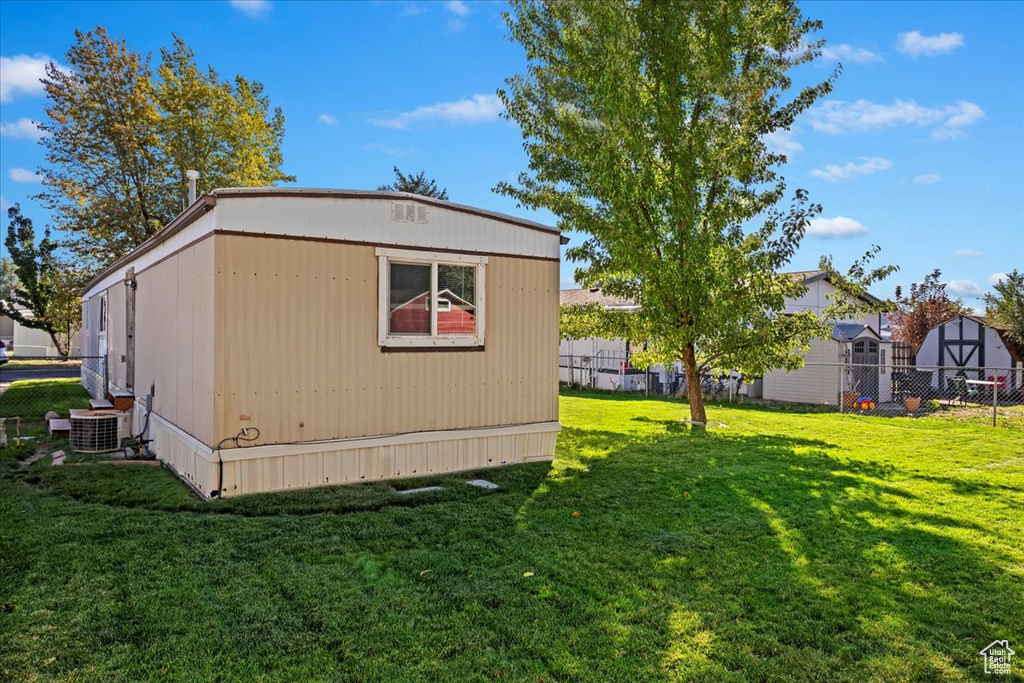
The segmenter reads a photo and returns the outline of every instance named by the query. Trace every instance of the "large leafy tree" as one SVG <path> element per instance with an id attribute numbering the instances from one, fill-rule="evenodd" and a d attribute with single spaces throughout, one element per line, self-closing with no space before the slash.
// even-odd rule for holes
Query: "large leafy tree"
<path id="1" fill-rule="evenodd" d="M 0 312 L 28 328 L 44 330 L 50 337 L 60 355 L 68 356 L 71 340 L 81 325 L 81 303 L 77 294 L 83 282 L 82 272 L 72 263 L 60 260 L 58 245 L 47 228 L 40 242 L 36 243 L 34 226 L 30 219 L 22 215 L 19 203 L 8 209 L 9 222 L 5 243 L 16 277 L 12 292 L 0 299 Z"/>
<path id="2" fill-rule="evenodd" d="M 946 291 L 946 284 L 940 281 L 941 271 L 937 268 L 920 283 L 912 283 L 908 293 L 898 286 L 895 291 L 895 308 L 888 314 L 893 340 L 911 345 L 915 353 L 919 350 L 930 330 L 937 326 L 961 315 L 970 313 L 970 309 L 964 305 L 963 300 L 950 298 Z"/>
<path id="3" fill-rule="evenodd" d="M 50 62 L 43 82 L 49 101 L 46 110 L 48 118 L 39 125 L 48 134 L 40 140 L 46 149 L 45 189 L 40 198 L 46 207 L 53 210 L 55 224 L 71 233 L 75 252 L 99 266 L 118 258 L 156 232 L 174 215 L 159 139 L 160 116 L 153 103 L 154 89 L 149 59 L 132 50 L 124 40 L 113 41 L 102 27 L 92 32 L 76 31 L 76 42 L 67 52 L 68 71 Z"/>
<path id="4" fill-rule="evenodd" d="M 49 134 L 40 141 L 46 148 L 42 202 L 54 211 L 55 225 L 71 235 L 69 247 L 94 269 L 120 257 L 162 228 L 182 210 L 187 196 L 186 169 L 200 170 L 202 187 L 267 185 L 295 179 L 281 172 L 284 119 L 280 109 L 271 110 L 262 85 L 239 76 L 233 82 L 222 81 L 213 69 L 200 70 L 189 47 L 176 36 L 172 47 L 161 51 L 161 63 L 154 74 L 150 57 L 133 50 L 124 39 L 113 39 L 101 26 L 90 32 L 76 32 L 76 42 L 66 54 L 67 70 L 50 63 L 43 83 L 48 97 L 47 118 L 40 126 Z"/>
<path id="5" fill-rule="evenodd" d="M 405 174 L 396 165 L 393 169 L 395 180 L 391 183 L 379 185 L 377 189 L 383 191 L 407 192 L 448 201 L 447 189 L 438 187 L 436 180 L 426 177 L 424 170 L 416 174 Z"/>
<path id="6" fill-rule="evenodd" d="M 568 258 L 582 263 L 574 277 L 583 286 L 601 286 L 607 294 L 634 300 L 641 308 L 630 314 L 582 313 L 601 322 L 592 332 L 646 342 L 646 362 L 682 362 L 686 373 L 692 421 L 706 422 L 699 380 L 703 369 L 719 367 L 758 373 L 772 367 L 798 368 L 810 338 L 829 332 L 827 318 L 849 314 L 868 284 L 887 275 L 893 268 L 867 268 L 873 249 L 843 276 L 825 258 L 822 264 L 841 293 L 822 319 L 811 313 L 784 315 L 786 298 L 800 296 L 806 286 L 780 271 L 793 258 L 809 219 L 821 210 L 797 189 L 788 212 L 777 208 L 787 189 L 778 169 L 787 159 L 767 148 L 764 136 L 790 127 L 798 115 L 831 90 L 834 77 L 794 92 L 788 71 L 820 54 L 821 44 L 806 37 L 821 24 L 804 18 L 794 3 L 786 0 L 750 0 L 746 2 L 611 0 L 596 2 L 512 0 L 513 11 L 505 17 L 513 39 L 525 48 L 529 68 L 499 91 L 509 117 L 520 125 L 531 172 L 520 175 L 518 184 L 500 183 L 497 190 L 532 208 L 545 208 L 557 215 L 561 229 L 582 233 L 582 243 L 568 250 Z"/>
<path id="7" fill-rule="evenodd" d="M 158 129 L 161 149 L 167 161 L 169 181 L 174 185 L 173 195 L 179 199 L 187 196 L 187 169 L 200 171 L 200 184 L 204 188 L 262 186 L 295 179 L 279 170 L 284 160 L 280 149 L 284 135 L 284 118 L 280 107 L 272 111 L 261 84 L 237 75 L 233 83 L 222 80 L 212 66 L 203 71 L 196 65 L 194 53 L 180 37 L 174 36 L 173 47 L 161 49 L 161 63 L 157 71 L 154 97 L 161 119 Z"/>
<path id="8" fill-rule="evenodd" d="M 1014 269 L 993 286 L 994 292 L 985 295 L 986 311 L 987 315 L 995 321 L 1005 327 L 1006 332 L 1010 339 L 1021 348 L 1024 348 L 1024 272 Z"/>

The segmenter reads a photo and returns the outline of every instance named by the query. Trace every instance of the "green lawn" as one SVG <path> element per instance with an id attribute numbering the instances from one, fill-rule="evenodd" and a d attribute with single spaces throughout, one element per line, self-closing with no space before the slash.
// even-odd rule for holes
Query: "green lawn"
<path id="1" fill-rule="evenodd" d="M 31 422 L 43 422 L 45 414 L 52 409 L 63 417 L 67 417 L 71 408 L 88 408 L 89 394 L 81 385 L 79 378 L 52 378 L 13 381 L 0 398 L 0 417 L 20 416 L 23 420 Z"/>
<path id="2" fill-rule="evenodd" d="M 979 650 L 994 639 L 1007 639 L 1019 653 L 1024 642 L 1024 433 L 952 422 L 711 407 L 708 432 L 691 432 L 680 423 L 682 403 L 625 396 L 565 393 L 561 405 L 563 426 L 556 462 L 491 470 L 482 475 L 502 485 L 496 493 L 471 489 L 458 477 L 402 482 L 403 488 L 441 481 L 443 492 L 397 498 L 386 483 L 205 502 L 194 501 L 166 470 L 99 465 L 50 469 L 44 461 L 20 472 L 7 452 L 0 481 L 0 680 L 508 680 L 514 681 L 781 680 L 984 680 Z"/>

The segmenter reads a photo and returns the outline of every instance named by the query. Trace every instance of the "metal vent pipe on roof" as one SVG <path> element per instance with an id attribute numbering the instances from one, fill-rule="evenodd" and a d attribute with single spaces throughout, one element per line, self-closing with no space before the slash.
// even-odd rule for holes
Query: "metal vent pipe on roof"
<path id="1" fill-rule="evenodd" d="M 194 170 L 188 170 L 185 172 L 189 182 L 188 199 L 188 205 L 191 206 L 196 201 L 197 195 L 197 181 L 200 175 L 198 171 Z"/>

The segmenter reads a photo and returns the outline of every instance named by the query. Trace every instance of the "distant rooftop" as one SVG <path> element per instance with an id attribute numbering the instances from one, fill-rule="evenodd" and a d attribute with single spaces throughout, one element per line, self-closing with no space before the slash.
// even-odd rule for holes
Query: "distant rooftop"
<path id="1" fill-rule="evenodd" d="M 634 302 L 628 299 L 620 298 L 607 295 L 599 288 L 591 288 L 587 289 L 564 289 L 560 291 L 560 305 L 575 305 L 598 304 L 605 308 L 631 308 L 637 306 Z"/>

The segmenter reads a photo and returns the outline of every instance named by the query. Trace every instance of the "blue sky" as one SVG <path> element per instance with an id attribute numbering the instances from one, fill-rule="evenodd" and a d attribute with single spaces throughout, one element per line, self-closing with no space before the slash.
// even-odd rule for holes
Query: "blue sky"
<path id="1" fill-rule="evenodd" d="M 201 64 L 210 63 L 225 76 L 240 73 L 263 82 L 274 104 L 282 107 L 286 116 L 285 167 L 305 187 L 372 188 L 391 179 L 391 166 L 426 171 L 448 189 L 452 200 L 554 223 L 552 215 L 528 212 L 490 191 L 498 181 L 514 179 L 526 164 L 518 128 L 500 118 L 493 91 L 525 64 L 519 47 L 507 41 L 499 2 L 256 2 L 0 2 L 0 191 L 5 207 L 17 200 L 41 227 L 48 217 L 29 197 L 40 189 L 35 173 L 43 158 L 31 120 L 42 118 L 44 102 L 36 82 L 46 57 L 61 61 L 75 30 L 102 25 L 141 51 L 157 53 L 177 33 L 193 47 Z M 824 21 L 829 53 L 796 73 L 798 83 L 823 78 L 837 60 L 846 66 L 833 94 L 798 121 L 793 131 L 772 141 L 792 159 L 784 172 L 790 188 L 805 187 L 825 209 L 792 266 L 813 269 L 824 252 L 843 267 L 873 244 L 882 245 L 881 261 L 902 267 L 876 294 L 890 295 L 892 286 L 917 281 L 938 267 L 951 290 L 976 307 L 995 276 L 1024 265 L 1024 4 L 1008 2 L 804 2 L 804 14 Z M 571 286 L 573 265 L 562 263 L 563 286 Z"/>

